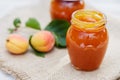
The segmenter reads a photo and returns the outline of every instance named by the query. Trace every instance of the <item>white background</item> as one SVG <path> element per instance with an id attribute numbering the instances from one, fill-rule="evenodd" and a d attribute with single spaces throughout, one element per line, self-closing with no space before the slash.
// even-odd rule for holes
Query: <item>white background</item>
<path id="1" fill-rule="evenodd" d="M 92 5 L 92 6 L 101 11 L 107 15 L 109 14 L 110 15 L 113 17 L 118 18 L 119 20 L 120 16 L 120 0 L 85 0 L 87 4 L 88 3 Z M 14 9 L 17 7 L 23 7 L 24 6 L 37 4 L 38 1 L 41 1 L 39 0 L 0 0 L 0 18 L 1 18 L 8 14 Z M 9 75 L 4 73 L 5 72 L 0 71 L 0 80 L 16 80 Z M 44 0 L 41 0 L 42 1 Z"/>

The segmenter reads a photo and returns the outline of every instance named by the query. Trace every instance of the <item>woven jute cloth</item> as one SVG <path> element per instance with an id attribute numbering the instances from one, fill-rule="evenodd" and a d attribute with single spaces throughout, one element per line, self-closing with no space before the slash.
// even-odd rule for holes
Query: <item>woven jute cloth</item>
<path id="1" fill-rule="evenodd" d="M 6 16 L 1 19 L 0 20 L 0 69 L 13 76 L 17 79 L 15 80 L 119 80 L 120 74 L 120 51 L 119 47 L 120 43 L 120 25 L 119 27 L 120 20 L 117 20 L 107 15 L 107 26 L 106 26 L 109 32 L 109 44 L 106 55 L 99 69 L 96 70 L 91 72 L 78 71 L 74 69 L 71 65 L 68 54 L 67 49 L 62 49 L 54 48 L 52 52 L 48 53 L 47 53 L 45 58 L 39 57 L 34 54 L 31 48 L 30 47 L 28 51 L 26 54 L 22 55 L 12 55 L 6 50 L 5 45 L 6 38 L 9 36 L 8 28 L 13 27 L 12 23 L 15 17 L 20 17 L 22 21 L 22 23 L 21 28 L 14 34 L 20 34 L 28 39 L 30 38 L 28 37 L 38 31 L 28 28 L 27 29 L 24 25 L 25 21 L 30 17 L 32 17 L 36 18 L 40 21 L 42 28 L 42 29 L 49 23 L 50 19 L 49 11 L 49 7 L 44 5 L 45 4 L 41 4 L 39 5 L 34 5 L 29 7 L 19 8 L 13 11 Z"/>

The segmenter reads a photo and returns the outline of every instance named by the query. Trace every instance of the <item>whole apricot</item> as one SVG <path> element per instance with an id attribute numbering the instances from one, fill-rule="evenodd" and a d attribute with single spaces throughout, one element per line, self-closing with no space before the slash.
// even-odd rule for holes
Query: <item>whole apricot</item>
<path id="1" fill-rule="evenodd" d="M 49 52 L 54 46 L 55 42 L 54 35 L 49 31 L 40 31 L 38 32 L 31 37 L 30 42 L 30 43 L 32 47 L 33 48 L 37 51 L 42 52 Z"/>
<path id="2" fill-rule="evenodd" d="M 9 52 L 13 54 L 17 54 L 15 55 L 19 54 L 22 54 L 26 52 L 29 46 L 29 44 L 27 40 L 23 37 L 17 34 L 13 34 L 9 36 L 6 41 L 6 47 Z"/>

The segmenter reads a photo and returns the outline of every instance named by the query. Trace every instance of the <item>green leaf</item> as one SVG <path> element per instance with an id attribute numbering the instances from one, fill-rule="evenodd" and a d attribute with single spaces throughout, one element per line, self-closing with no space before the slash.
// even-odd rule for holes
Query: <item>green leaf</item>
<path id="1" fill-rule="evenodd" d="M 35 51 L 34 50 L 34 54 L 37 56 L 43 57 L 44 58 L 45 57 L 45 53 L 42 53 Z"/>
<path id="2" fill-rule="evenodd" d="M 68 29 L 70 25 L 70 23 L 64 20 L 55 20 L 51 21 L 46 27 L 45 30 L 51 31 L 54 35 L 55 36 L 56 44 L 55 42 L 56 47 L 63 48 L 67 47 L 66 46 L 66 34 Z"/>
<path id="3" fill-rule="evenodd" d="M 21 23 L 21 22 L 20 18 L 15 18 L 13 22 L 13 25 L 16 27 L 14 28 L 19 28 Z"/>
<path id="4" fill-rule="evenodd" d="M 40 24 L 39 23 L 37 19 L 33 18 L 29 18 L 27 22 L 26 21 L 26 25 L 27 27 L 39 30 L 41 30 Z"/>
<path id="5" fill-rule="evenodd" d="M 41 57 L 45 57 L 45 53 L 37 51 L 33 46 L 32 47 L 31 40 L 32 36 L 30 36 L 29 41 L 29 43 L 34 52 L 34 54 Z"/>
<path id="6" fill-rule="evenodd" d="M 15 29 L 11 28 L 10 28 L 7 30 L 11 33 L 13 33 Z"/>

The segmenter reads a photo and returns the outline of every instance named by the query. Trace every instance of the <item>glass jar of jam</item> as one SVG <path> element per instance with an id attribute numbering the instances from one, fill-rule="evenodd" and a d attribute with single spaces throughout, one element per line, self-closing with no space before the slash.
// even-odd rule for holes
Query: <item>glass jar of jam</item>
<path id="1" fill-rule="evenodd" d="M 78 10 L 74 12 L 72 16 L 71 25 L 69 29 L 68 30 L 66 38 L 67 45 L 68 51 L 72 65 L 77 69 L 80 70 L 89 71 L 97 69 L 100 65 L 103 59 L 107 48 L 108 42 L 108 35 L 107 30 L 105 26 L 106 22 L 106 19 L 104 15 L 100 12 L 92 10 Z"/>
<path id="2" fill-rule="evenodd" d="M 51 5 L 50 11 L 52 19 L 63 19 L 69 21 L 71 20 L 71 16 L 74 11 L 79 9 L 83 9 L 84 7 L 84 1 L 82 0 L 52 0 Z"/>

